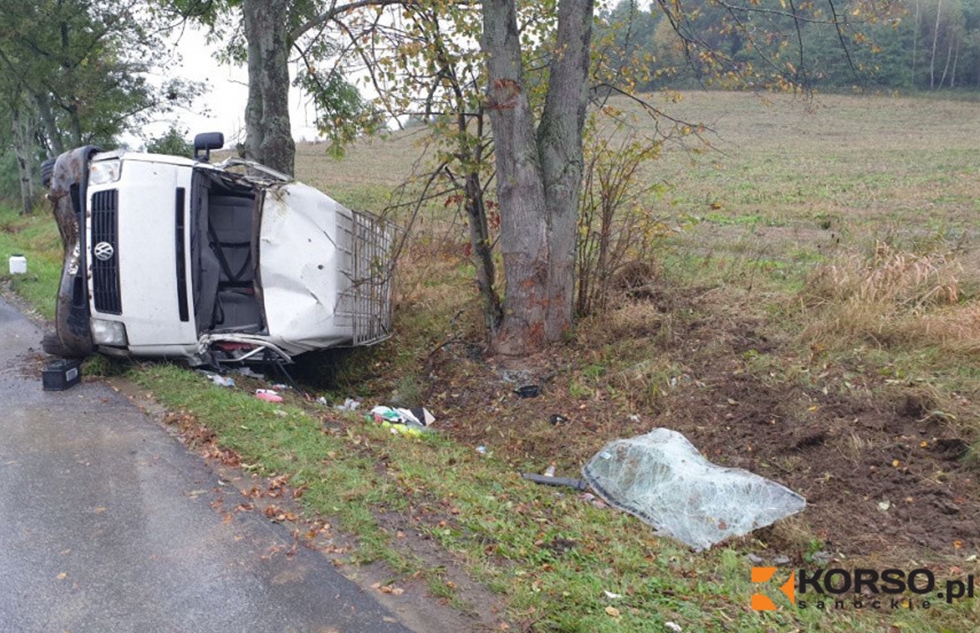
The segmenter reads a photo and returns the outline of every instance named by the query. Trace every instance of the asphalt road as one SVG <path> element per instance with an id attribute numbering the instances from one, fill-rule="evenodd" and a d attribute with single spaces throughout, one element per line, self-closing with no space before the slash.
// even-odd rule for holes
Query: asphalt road
<path id="1" fill-rule="evenodd" d="M 324 556 L 302 547 L 290 558 L 283 553 L 294 543 L 288 531 L 255 513 L 235 513 L 230 523 L 210 506 L 221 484 L 210 469 L 122 396 L 98 381 L 86 382 L 64 391 L 42 391 L 39 330 L 0 298 L 0 632 L 139 632 L 310 631 L 338 633 L 408 633 L 394 615 L 351 581 L 338 573 Z"/>

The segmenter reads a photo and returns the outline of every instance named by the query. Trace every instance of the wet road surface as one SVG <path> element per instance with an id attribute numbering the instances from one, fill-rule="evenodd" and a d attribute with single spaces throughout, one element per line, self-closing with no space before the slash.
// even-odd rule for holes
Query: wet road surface
<path id="1" fill-rule="evenodd" d="M 0 631 L 144 632 L 305 631 L 340 633 L 408 633 L 408 629 L 366 592 L 337 572 L 324 556 L 301 547 L 292 558 L 283 554 L 294 542 L 287 530 L 254 513 L 233 513 L 231 522 L 211 508 L 220 485 L 216 474 L 125 398 L 100 381 L 85 382 L 65 391 L 43 391 L 39 372 L 45 360 L 40 351 L 41 331 L 0 299 Z"/>

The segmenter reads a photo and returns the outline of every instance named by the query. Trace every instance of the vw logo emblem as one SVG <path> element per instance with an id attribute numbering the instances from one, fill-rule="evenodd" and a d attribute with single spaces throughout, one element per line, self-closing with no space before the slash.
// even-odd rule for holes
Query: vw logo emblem
<path id="1" fill-rule="evenodd" d="M 95 245 L 93 251 L 95 257 L 99 260 L 104 262 L 110 260 L 114 254 L 113 246 L 110 243 L 102 241 Z"/>

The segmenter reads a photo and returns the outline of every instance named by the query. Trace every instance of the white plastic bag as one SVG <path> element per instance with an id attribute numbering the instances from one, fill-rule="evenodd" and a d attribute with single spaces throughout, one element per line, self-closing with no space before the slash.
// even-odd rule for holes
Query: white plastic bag
<path id="1" fill-rule="evenodd" d="M 656 528 L 658 533 L 673 537 L 700 551 L 728 538 L 745 534 L 803 510 L 806 503 L 803 497 L 779 484 L 744 470 L 721 467 L 707 461 L 683 435 L 672 430 L 660 428 L 642 436 L 612 441 L 583 466 L 582 473 L 589 485 L 609 504 L 634 515 Z"/>

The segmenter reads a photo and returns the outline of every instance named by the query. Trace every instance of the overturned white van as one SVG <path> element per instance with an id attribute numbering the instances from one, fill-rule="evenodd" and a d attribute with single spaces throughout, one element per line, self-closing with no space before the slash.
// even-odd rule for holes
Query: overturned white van
<path id="1" fill-rule="evenodd" d="M 65 247 L 65 259 L 56 312 L 56 335 L 45 336 L 44 351 L 60 356 L 77 357 L 95 353 L 141 357 L 180 357 L 195 365 L 274 360 L 289 362 L 296 354 L 330 347 L 368 345 L 386 339 L 391 333 L 392 289 L 392 249 L 396 226 L 374 215 L 350 210 L 319 191 L 258 164 L 236 159 L 210 165 L 209 152 L 223 145 L 221 134 L 204 134 L 195 138 L 195 158 L 80 148 L 65 153 L 46 164 L 43 175 Z"/>

